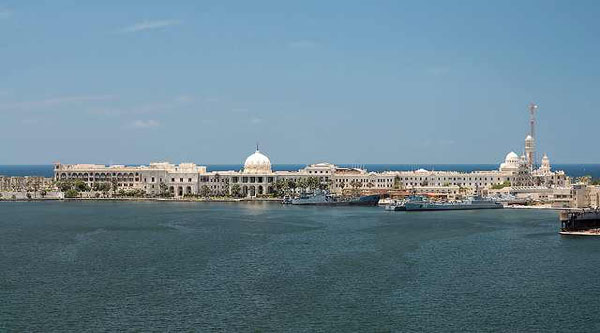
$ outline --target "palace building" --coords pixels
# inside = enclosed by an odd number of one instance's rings
[[[270,159],[257,148],[255,152],[247,157],[241,170],[217,171],[208,172],[206,167],[190,163],[183,163],[176,165],[166,162],[152,163],[146,166],[139,166],[80,164],[67,165],[56,163],[54,170],[54,180],[81,180],[91,187],[96,183],[111,183],[112,189],[141,190],[151,197],[167,193],[177,197],[207,193],[213,195],[222,195],[235,194],[251,197],[273,194],[276,190],[276,185],[279,180],[289,180],[297,182],[310,177],[316,177],[334,193],[342,193],[347,189],[377,191],[397,189],[454,194],[458,191],[467,193],[477,188],[488,188],[509,185],[514,189],[544,191],[544,189],[563,188],[570,186],[570,181],[563,171],[552,171],[548,156],[544,154],[540,167],[536,166],[535,115],[538,106],[532,103],[529,107],[530,117],[530,130],[525,139],[524,153],[520,156],[513,152],[509,152],[497,170],[465,172],[447,171],[431,171],[427,170],[372,172],[358,168],[346,168],[327,163],[311,164],[297,171],[273,171]]]
[[[269,195],[275,192],[277,181],[282,179],[296,181],[310,177],[317,177],[321,183],[327,184],[333,193],[341,193],[346,189],[374,190],[378,191],[397,189],[431,191],[442,193],[455,192],[459,189],[473,190],[477,188],[487,188],[509,182],[513,187],[541,186],[546,187],[565,187],[571,183],[563,171],[552,171],[548,157],[544,156],[540,168],[532,170],[525,156],[520,157],[513,152],[508,153],[498,170],[465,172],[427,170],[371,172],[364,169],[340,167],[329,163],[312,164],[296,171],[273,171],[270,159],[257,149],[253,154],[247,157],[241,170],[217,171],[208,172],[206,167],[190,163],[173,164],[165,162],[151,163],[145,166],[77,164],[68,165],[55,163],[54,176],[55,181],[68,180],[81,180],[91,187],[96,183],[110,183],[118,189],[128,190],[132,189],[143,190],[148,196],[157,196],[166,191],[176,197],[200,194],[203,188],[208,190],[211,195],[223,195],[232,194],[232,190],[237,189],[240,195],[251,197]]]

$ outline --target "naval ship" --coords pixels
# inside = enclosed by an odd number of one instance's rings
[[[330,205],[328,206],[337,205],[362,206],[376,206],[380,198],[380,195],[369,195],[349,198],[337,197],[331,195],[326,191],[315,191],[317,192],[303,194],[297,198],[294,198],[284,203],[295,205]]]
[[[493,200],[484,198],[478,195],[476,195],[466,200],[454,202],[439,202],[417,201],[410,201],[405,203],[404,207],[406,211],[424,211],[447,210],[465,210],[488,209],[500,209],[504,207],[501,203]]]
[[[600,210],[596,209],[589,210],[585,209],[584,210],[562,211],[560,213],[561,228],[559,233],[565,235],[600,235]]]

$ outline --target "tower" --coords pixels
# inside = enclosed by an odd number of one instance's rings
[[[529,105],[530,119],[530,131],[525,140],[525,151],[528,165],[530,169],[533,169],[536,163],[535,130],[535,113],[538,107],[536,104],[532,103]]]

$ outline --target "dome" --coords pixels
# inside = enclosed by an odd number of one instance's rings
[[[549,171],[551,170],[550,161],[547,155],[545,153],[542,159],[542,163],[540,167],[541,170],[544,171]]]
[[[516,153],[511,151],[511,152],[506,155],[505,162],[508,163],[512,161],[517,162],[518,162],[519,158],[519,157]]]
[[[519,161],[519,157],[516,153],[511,151],[506,155],[505,160],[504,162],[500,164],[500,171],[513,171],[517,169],[518,167]]]
[[[532,136],[531,135],[527,135],[527,138],[526,136],[525,141],[533,141],[534,140]]]
[[[255,174],[260,173],[271,173],[271,163],[268,157],[263,154],[257,149],[256,151],[245,160],[243,172],[246,173],[251,173]]]

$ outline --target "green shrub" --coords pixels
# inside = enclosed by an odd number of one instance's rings
[[[495,189],[496,190],[501,189],[506,187],[510,187],[511,185],[510,181],[506,181],[500,184],[495,184],[491,186],[491,189]]]
[[[79,193],[77,190],[73,189],[70,189],[65,192],[65,198],[74,198],[78,197]]]

